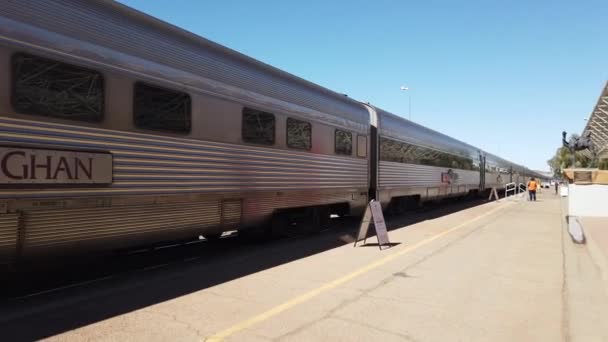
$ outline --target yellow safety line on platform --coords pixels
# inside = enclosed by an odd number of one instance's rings
[[[507,202],[506,205],[500,206],[438,234],[414,244],[400,251],[385,257],[340,278],[336,279],[317,288],[309,291],[270,309],[260,314],[240,322],[205,339],[205,342],[220,342],[232,335],[269,319],[291,308],[307,301],[327,291],[337,287],[357,277],[383,265],[405,254],[421,247],[463,227],[488,216],[514,202]]]

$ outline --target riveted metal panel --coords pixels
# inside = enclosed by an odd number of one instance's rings
[[[266,191],[288,191],[368,188],[367,159],[334,156],[287,150],[164,137],[160,139],[153,135],[119,132],[107,130],[6,118],[0,118],[0,145],[31,145],[68,150],[93,150],[113,153],[113,183],[108,187],[46,188],[0,188],[0,198],[35,198],[158,194],[239,192]]]
[[[200,231],[206,227],[220,225],[220,206],[219,201],[202,201],[198,202],[149,205],[143,206],[105,207],[82,209],[38,210],[23,212],[23,225],[25,229],[23,248],[23,255],[33,254],[41,250],[73,248],[78,248],[84,245],[110,249],[116,241],[124,242],[130,240],[140,242],[152,242],[158,237],[170,234],[174,238],[189,236],[194,236],[193,232]],[[100,244],[103,240],[107,244]]]
[[[379,182],[381,188],[418,187],[432,187],[447,186],[441,182],[441,174],[447,172],[447,168],[436,167],[431,166],[382,161],[380,163]],[[479,183],[479,171],[453,169],[454,173],[458,175],[456,180],[452,183],[455,185],[470,185],[476,187]]]
[[[0,263],[6,263],[12,261],[16,257],[17,249],[18,238],[19,216],[17,213],[13,213],[9,214],[0,214]]]
[[[98,187],[82,184],[75,187],[54,187],[39,184],[32,187],[0,187],[0,199],[17,200],[23,213],[22,224],[24,228],[22,254],[27,256],[53,251],[74,251],[79,248],[106,249],[190,236],[224,228],[237,228],[262,223],[278,208],[339,203],[348,203],[356,209],[365,205],[365,201],[352,200],[353,194],[366,193],[368,185],[367,170],[368,161],[357,157],[340,157],[304,152],[166,137],[161,138],[146,134],[119,132],[108,130],[0,117],[0,144],[5,146],[44,147],[62,150],[110,152],[113,156],[113,184]],[[173,200],[181,196],[195,196],[180,203]],[[145,199],[156,202],[139,205],[131,205]]]
[[[241,223],[242,213],[242,200],[225,200],[221,202],[221,226],[226,227],[230,226],[237,227]]]

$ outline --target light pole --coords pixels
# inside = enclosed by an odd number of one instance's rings
[[[400,89],[402,91],[407,91],[408,95],[408,113],[409,119],[411,122],[411,93],[409,87],[405,86],[401,86]]]

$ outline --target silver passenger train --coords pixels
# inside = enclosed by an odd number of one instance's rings
[[[19,0],[0,3],[0,211],[0,264],[46,255],[111,250],[163,241],[198,237],[217,238],[223,231],[236,230],[265,237],[289,226],[315,230],[332,215],[360,215],[370,199],[380,200],[384,208],[400,209],[408,203],[483,192],[492,187],[500,187],[509,181],[522,182],[534,174],[525,168],[397,116],[319,86],[115,2],[68,0]]]

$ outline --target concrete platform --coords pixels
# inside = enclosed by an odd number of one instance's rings
[[[606,271],[586,245],[574,245],[565,230],[561,198],[547,191],[539,194],[537,202],[503,200],[485,204],[390,231],[389,236],[396,246],[380,251],[371,237],[366,246],[353,248],[352,244],[346,244],[253,272],[208,286],[201,286],[130,311],[104,315],[104,319],[87,320],[88,324],[72,324],[73,329],[48,336],[51,341],[93,340],[101,341],[477,341],[608,341],[608,291],[602,280]],[[119,284],[110,289],[106,286],[57,299],[55,303],[0,318],[0,328],[15,334],[19,327],[34,329],[36,320],[47,324],[86,312],[112,308],[112,301],[131,300],[144,295],[150,285],[170,292],[173,285],[190,281],[198,285],[205,272],[231,272],[231,268],[251,261],[255,254],[203,266],[194,264],[186,270],[167,270],[152,277]],[[298,245],[314,242],[314,237],[263,249],[257,258],[277,257]],[[351,233],[338,237],[350,242]],[[600,226],[593,235],[604,236]]]

